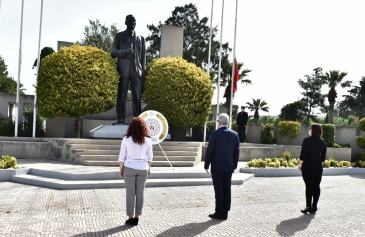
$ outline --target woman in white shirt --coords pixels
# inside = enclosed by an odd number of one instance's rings
[[[119,177],[124,178],[126,190],[126,212],[129,217],[125,224],[134,225],[138,225],[138,218],[141,214],[144,200],[144,191],[147,177],[150,173],[150,169],[153,157],[152,148],[152,141],[148,134],[148,129],[143,119],[134,116],[128,128],[127,133],[122,140],[120,152],[118,160],[120,163],[120,170]]]

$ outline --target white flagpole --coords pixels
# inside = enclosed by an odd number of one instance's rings
[[[238,4],[238,0],[236,0],[236,4],[235,21],[234,39],[233,54],[233,65],[232,70],[231,87],[231,93],[230,102],[231,100],[230,107],[230,127],[231,129],[232,119],[232,113],[233,95],[233,88],[234,72],[235,64],[234,66],[234,61],[236,58],[235,47],[236,49],[236,39],[237,21],[237,14]],[[237,63],[237,68],[238,66],[238,61]]]
[[[216,115],[218,119],[219,112],[220,98],[220,85],[221,67],[222,49],[222,42],[223,28],[223,24],[224,6],[224,0],[222,0],[222,8],[221,23],[220,38],[220,42],[219,59],[219,64],[218,75],[217,92],[217,110]],[[216,130],[218,127],[218,123],[216,123]]]
[[[211,12],[210,29],[209,46],[208,51],[208,60],[207,73],[210,78],[211,57],[211,49],[212,33],[212,24],[213,14],[213,10],[214,0],[212,0]],[[207,121],[204,125],[204,129],[203,142],[207,141],[206,140],[206,135]]]
[[[23,14],[24,4],[24,0],[22,0],[21,14],[21,18],[20,37],[20,41],[19,52],[18,69],[17,88],[16,100],[15,109],[16,107],[15,115],[16,113],[15,120],[15,132],[14,136],[17,137],[18,135],[18,126],[19,108],[19,99],[20,81],[21,68],[22,58],[22,37],[23,19]]]
[[[40,17],[39,36],[38,50],[37,65],[37,72],[36,76],[35,87],[37,87],[37,83],[38,79],[40,64],[40,54],[41,36],[42,24],[43,6],[43,0],[41,0],[41,8]],[[36,127],[37,109],[37,90],[35,90],[34,102],[33,117],[33,132],[32,136],[35,137],[36,135]]]

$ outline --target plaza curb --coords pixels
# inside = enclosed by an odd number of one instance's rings
[[[296,168],[241,168],[240,171],[241,173],[254,174],[255,177],[289,177],[302,176],[302,173]],[[323,171],[323,176],[349,175],[365,175],[365,169],[363,168],[356,168],[348,167],[346,168],[324,168]]]

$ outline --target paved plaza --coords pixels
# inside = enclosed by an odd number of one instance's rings
[[[162,237],[173,236],[314,236],[365,236],[365,176],[324,176],[321,184],[322,192],[316,215],[301,214],[300,210],[305,206],[304,191],[304,185],[301,177],[269,178],[253,178],[243,185],[232,187],[232,207],[227,221],[212,220],[207,216],[214,212],[214,192],[212,186],[147,188],[145,195],[145,204],[139,225],[134,227],[124,225],[125,217],[125,189],[62,190],[56,190],[25,185],[9,182],[0,182],[0,236],[158,236]]]

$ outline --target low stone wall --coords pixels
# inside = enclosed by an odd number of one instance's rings
[[[256,178],[257,177],[285,177],[302,176],[302,173],[296,168],[241,168],[239,172],[244,173],[254,174]],[[324,168],[323,171],[323,176],[348,175],[365,175],[365,169],[363,168],[354,168],[348,167],[346,168]]]
[[[18,159],[52,159],[52,144],[49,139],[39,138],[31,138],[9,137],[0,137],[0,155],[8,155],[16,157]]]
[[[365,136],[365,132],[361,131],[358,127],[344,126],[336,126],[335,133],[335,142],[339,144],[345,144],[349,143],[351,146],[351,157],[353,160],[356,156],[356,153],[364,150],[359,148],[356,143],[356,136]],[[276,126],[274,127],[274,131],[277,145],[292,145],[301,146],[302,142],[304,138],[308,137],[308,133],[309,127],[308,125],[302,125],[300,129],[300,133],[297,138],[289,139],[284,137],[280,139]],[[260,144],[261,142],[260,137],[261,139],[261,125],[248,125],[246,140],[247,143],[255,143]]]
[[[270,158],[281,157],[284,152],[287,151],[291,152],[293,158],[299,158],[301,150],[301,146],[287,145],[272,145],[254,144],[250,144],[246,143],[240,145],[240,152],[239,161],[249,161],[255,158]],[[338,161],[351,161],[351,148],[327,148],[327,153],[326,158],[332,158]],[[202,159],[204,160],[206,150],[208,142],[203,147],[203,155]]]

